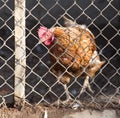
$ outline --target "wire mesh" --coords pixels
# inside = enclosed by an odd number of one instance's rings
[[[120,96],[119,91],[120,93],[120,71],[119,67],[120,67],[119,59],[120,59],[119,41],[120,36],[119,31],[120,25],[119,21],[120,17],[119,11],[120,7],[119,6],[120,2],[117,0],[112,1],[102,0],[93,1],[91,0],[68,0],[53,0],[49,1],[45,0],[38,0],[34,1],[26,1],[26,28],[27,58],[26,84],[26,98],[28,103],[46,103],[51,105],[55,103],[59,99],[64,101],[66,98],[66,94],[64,90],[64,85],[61,84],[58,79],[51,70],[50,53],[50,49],[43,44],[38,44],[38,40],[37,31],[40,25],[44,26],[49,28],[57,26],[63,26],[63,21],[62,16],[66,16],[80,24],[84,24],[92,31],[95,36],[95,41],[97,45],[97,49],[99,53],[101,59],[106,61],[105,65],[104,65],[91,81],[90,83],[94,92],[93,94],[86,90],[80,97],[79,100],[86,106],[95,106],[99,107],[101,106],[106,108],[110,106],[114,107],[118,107],[120,103],[118,103]],[[78,79],[71,76],[71,82],[67,86],[68,91],[72,98],[74,98],[74,103],[78,96],[83,83],[84,78]]]
[[[4,104],[5,105],[9,103],[13,103],[13,96],[14,86],[13,88],[14,80],[14,36],[13,32],[14,28],[14,18],[12,14],[14,9],[13,10],[14,5],[14,1],[12,0],[11,1],[11,2],[8,0],[1,0],[0,3],[0,105]]]
[[[26,34],[26,74],[25,99],[26,103],[32,105],[34,104],[60,105],[60,100],[65,102],[66,98],[66,90],[68,90],[70,95],[73,99],[73,101],[69,103],[65,103],[61,105],[67,106],[71,106],[79,100],[81,104],[86,107],[99,108],[104,108],[111,107],[115,108],[120,106],[120,47],[120,21],[119,23],[120,17],[120,1],[118,0],[71,0],[37,0],[26,0],[26,28],[25,26]],[[64,86],[59,80],[59,76],[58,78],[51,70],[54,65],[52,64],[50,59],[50,55],[56,58],[50,51],[50,49],[42,43],[38,45],[38,41],[39,41],[37,32],[39,27],[42,26],[49,28],[57,26],[64,26],[63,15],[73,20],[79,24],[84,24],[92,31],[95,36],[95,41],[101,60],[105,60],[106,62],[100,70],[96,73],[94,77],[90,79],[90,84],[94,93],[92,93],[86,89],[80,96],[80,91],[82,87],[85,78],[75,77],[70,74],[66,68],[61,64],[64,69],[64,73],[66,72],[71,75],[70,82],[67,87],[65,91]],[[0,14],[0,31],[0,42],[1,48],[0,53],[0,74],[1,82],[0,80],[1,92],[1,104],[4,100],[3,97],[6,100],[12,100],[10,99],[6,99],[13,95],[14,87],[13,89],[14,67],[14,33],[13,35],[14,27],[14,17],[12,13],[13,11],[13,5],[14,1],[10,2],[9,0],[4,1],[2,0],[0,6],[1,11]],[[3,94],[5,90],[8,93]],[[7,90],[5,89],[7,85]]]

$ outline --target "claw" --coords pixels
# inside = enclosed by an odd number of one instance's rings
[[[79,102],[81,101],[77,101],[77,103],[74,103],[71,108],[75,110],[81,107],[83,105]]]

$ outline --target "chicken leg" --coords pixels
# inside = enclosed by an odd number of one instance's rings
[[[62,102],[62,104],[66,105],[64,104],[68,105],[69,103],[69,105],[72,109],[76,109],[82,106],[81,102],[79,100],[75,99],[72,98],[69,93],[68,88],[66,84],[64,84],[64,88],[66,92],[66,97],[67,97],[65,101]]]
[[[70,102],[68,101],[73,100],[70,95],[68,89],[67,85],[65,84],[64,83],[64,88],[66,93],[66,97],[67,97],[65,101],[66,102]]]
[[[61,82],[65,85],[63,85],[66,95],[66,100],[62,101],[62,104],[66,105],[64,104],[69,104],[71,108],[72,107],[74,109],[76,109],[81,106],[82,106],[81,102],[79,100],[75,99],[73,99],[70,95],[69,91],[68,90],[67,84],[70,83],[70,77],[68,75],[64,75],[61,79]]]
[[[86,76],[85,80],[84,81],[83,86],[80,92],[80,95],[84,92],[87,87],[88,89],[92,94],[93,92],[93,91],[90,85],[89,80],[90,79],[89,76]]]
[[[69,93],[68,89],[67,84],[70,83],[70,78],[68,74],[63,75],[60,79],[60,80],[63,84],[64,89],[66,94],[66,100],[62,102],[66,104],[67,103],[71,100],[72,100],[72,99]]]

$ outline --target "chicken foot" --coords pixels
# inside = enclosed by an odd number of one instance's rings
[[[67,85],[65,84],[64,83],[64,88],[66,92],[66,97],[67,97],[65,101],[62,102],[62,104],[69,104],[69,105],[72,109],[76,109],[82,106],[81,102],[79,100],[75,100],[70,96]]]
[[[68,88],[66,84],[63,84],[64,89],[66,94],[66,100],[62,101],[59,99],[54,103],[57,104],[58,108],[62,103],[62,105],[66,105],[70,103],[69,102],[73,100],[69,93]]]
[[[62,82],[62,86],[63,85],[66,96],[66,100],[62,101],[59,99],[57,100],[55,104],[57,104],[59,106],[61,104],[65,105],[65,104],[69,103],[69,101],[73,100],[70,95],[68,89],[67,85],[70,81],[70,77],[67,75],[63,75],[65,76],[60,77],[62,76],[59,76],[59,80],[61,84]],[[59,74],[61,74],[60,72]]]
[[[64,88],[66,93],[66,97],[67,97],[65,101],[63,102],[67,102],[66,103],[70,101],[71,100],[73,100],[69,93],[68,88],[66,84],[64,84]]]
[[[80,95],[84,92],[87,87],[88,89],[91,93],[94,93],[90,85],[89,80],[90,79],[89,76],[86,76],[85,80],[84,81],[82,89],[80,93]]]

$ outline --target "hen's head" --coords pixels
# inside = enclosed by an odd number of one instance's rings
[[[38,35],[40,39],[40,42],[44,42],[45,45],[50,45],[54,40],[55,39],[54,36],[53,32],[51,30],[41,26],[38,30]]]

